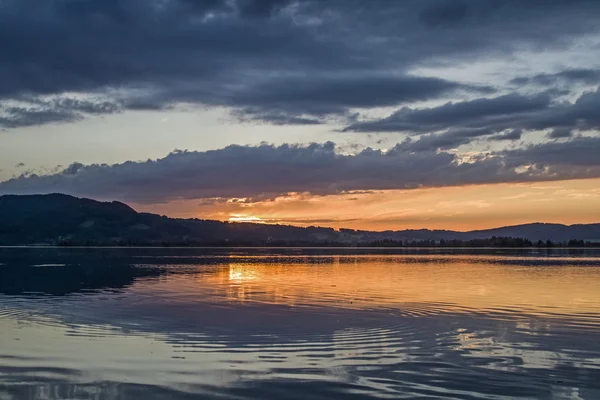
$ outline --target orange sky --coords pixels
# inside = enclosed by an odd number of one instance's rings
[[[153,212],[174,217],[192,217],[223,220],[246,220],[254,222],[280,223],[305,226],[310,225],[376,230],[429,228],[436,229],[469,230],[533,222],[548,222],[570,224],[600,222],[600,179],[589,179],[536,183],[483,185],[425,189],[366,192],[340,195],[318,196],[295,194],[267,201],[247,202],[232,200],[212,201],[192,200],[180,201],[159,205],[132,205],[139,211]]]

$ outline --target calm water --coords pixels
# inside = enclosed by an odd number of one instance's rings
[[[248,249],[244,250],[158,249],[6,249],[0,249],[0,399],[185,399],[208,398],[260,399],[361,398],[493,399],[600,399],[600,251],[518,251],[504,250],[454,251]]]

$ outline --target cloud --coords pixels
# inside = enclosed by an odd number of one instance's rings
[[[398,145],[402,150],[412,152],[425,152],[432,151],[432,149],[442,149],[446,150],[455,148],[461,145],[469,143],[472,140],[470,136],[462,134],[428,134],[426,135],[422,135],[418,140],[414,140],[410,137],[405,139],[403,142]]]
[[[513,93],[493,98],[483,98],[455,103],[450,102],[438,107],[415,109],[404,107],[385,118],[373,121],[359,122],[347,127],[344,131],[377,132],[396,131],[401,132],[422,133],[441,130],[456,126],[468,128],[481,128],[507,116],[516,116],[538,110],[544,110],[550,105],[551,97],[545,93],[534,96],[526,96],[517,93]]]
[[[598,157],[600,149],[600,137],[578,137],[574,139],[566,142],[551,142],[532,145],[522,149],[507,150],[500,153],[505,159],[505,164],[509,167],[515,167],[527,165],[532,165],[550,175],[554,174],[566,177],[570,175],[574,175],[581,174],[581,177],[587,177],[585,172],[588,167],[593,172],[600,164],[600,157]]]
[[[419,16],[420,21],[427,25],[434,27],[445,26],[450,26],[458,24],[464,21],[468,16],[469,10],[465,3],[458,1],[444,1],[442,2],[435,3],[423,10]]]
[[[561,83],[571,84],[576,83],[595,85],[600,81],[600,70],[585,68],[573,68],[551,74],[545,73],[527,77],[518,77],[511,80],[510,82],[517,85],[522,85],[533,84],[541,86],[552,86]]]
[[[321,116],[331,114],[343,114],[351,108],[367,108],[393,106],[403,102],[420,101],[438,97],[445,93],[458,90],[479,91],[491,91],[491,88],[468,86],[437,78],[407,76],[369,75],[355,76],[315,76],[276,78],[237,93],[232,92],[229,97],[230,105],[252,104],[244,108],[248,113],[260,115],[261,110],[277,111],[289,115],[310,115]]]
[[[547,136],[552,139],[557,139],[571,137],[572,135],[572,129],[568,127],[557,127],[559,128],[554,128]]]
[[[523,131],[519,129],[512,129],[505,133],[498,135],[490,137],[489,140],[494,141],[513,141],[521,139]]]
[[[523,131],[538,131],[552,129],[551,137],[567,137],[566,132],[574,130],[598,130],[600,126],[600,117],[597,111],[600,107],[600,89],[584,93],[572,103],[553,101],[547,91],[530,97],[514,93],[493,98],[485,98],[455,103],[448,103],[438,107],[418,109],[404,107],[385,118],[352,123],[343,131],[368,132],[403,132],[414,135],[432,132],[421,136],[419,140],[411,143],[414,149],[423,150],[440,148],[445,149],[469,143],[472,139],[497,134],[490,140],[516,140]]]
[[[181,199],[258,198],[274,197],[292,192],[324,195],[369,190],[405,189],[491,183],[540,181],[600,177],[600,138],[578,137],[563,143],[555,142],[528,146],[522,149],[498,152],[476,157],[471,162],[461,162],[454,153],[429,151],[415,152],[402,143],[386,152],[369,148],[353,155],[339,154],[334,143],[295,145],[230,146],[222,149],[202,152],[192,151],[176,151],[161,159],[138,162],[130,161],[115,165],[98,164],[84,165],[77,162],[57,173],[24,175],[0,183],[0,193],[24,194],[57,192],[102,199],[115,199],[138,203],[158,203]]]
[[[347,115],[354,109],[402,105],[408,102],[444,98],[459,91],[480,91],[485,89],[433,77],[416,76],[410,72],[424,66],[462,63],[513,54],[517,49],[557,49],[599,30],[595,17],[600,11],[598,1],[504,1],[372,0],[367,7],[363,0],[178,0],[156,1],[134,0],[47,0],[3,0],[0,16],[0,76],[0,101],[5,109],[24,95],[33,97],[105,96],[108,103],[117,105],[119,109],[141,109],[162,110],[180,103],[226,107],[239,116],[279,124],[323,123],[331,115]],[[0,120],[1,127],[17,127],[56,122],[75,121],[88,116],[116,112],[112,107],[85,109],[75,103],[66,103],[59,107],[8,109]]]
[[[106,101],[97,101],[77,99],[65,97],[60,97],[48,100],[33,98],[19,98],[20,104],[6,107],[0,107],[0,126],[12,128],[31,126],[54,122],[71,122],[83,119],[87,115],[99,115],[116,113],[122,111],[122,105],[114,102]]]

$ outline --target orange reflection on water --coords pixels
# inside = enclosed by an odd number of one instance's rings
[[[170,290],[181,292],[192,291],[197,295],[203,289],[215,294],[214,301],[253,303],[265,303],[292,306],[359,308],[393,308],[416,314],[436,312],[522,312],[546,314],[595,313],[600,312],[600,259],[586,259],[590,266],[560,265],[526,266],[527,259],[484,256],[446,256],[428,255],[403,257],[373,256],[292,257],[280,257],[276,263],[271,259],[262,263],[259,257],[251,262],[236,262],[211,267],[197,266],[197,279],[192,281],[195,288],[185,287],[191,283],[186,279],[169,279]]]

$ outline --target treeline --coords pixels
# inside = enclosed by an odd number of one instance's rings
[[[177,240],[166,241],[164,240],[113,240],[109,239],[105,240],[88,240],[64,239],[53,242],[52,245],[62,247],[262,247],[329,247],[346,247],[355,246],[352,244],[329,241],[319,241],[319,242],[299,240],[256,241],[248,240],[220,240],[208,241],[186,240],[185,241]]]
[[[459,240],[446,240],[442,239],[438,241],[433,240],[409,241],[394,240],[388,239],[371,242],[370,245],[374,247],[503,247],[514,248],[539,247],[543,248],[564,247],[569,247],[573,248],[582,247],[600,247],[600,243],[574,239],[564,242],[554,242],[550,240],[544,241],[541,240],[534,242],[528,239],[508,237],[491,237],[493,238],[481,239]]]
[[[266,241],[230,241],[226,240],[208,241],[155,241],[133,240],[87,240],[83,241],[73,240],[58,240],[55,245],[64,247],[77,246],[87,246],[148,247],[249,247],[256,246],[279,247],[357,247],[361,246],[370,247],[434,247],[443,248],[494,247],[517,248],[538,247],[543,248],[566,247],[572,248],[593,247],[600,247],[600,242],[595,242],[573,239],[566,242],[540,241],[535,242],[524,238],[504,237],[494,237],[485,239],[457,240],[401,240],[386,239],[366,242],[365,241],[351,242],[321,241],[317,242],[311,241],[272,240]]]

